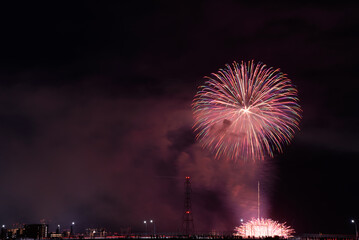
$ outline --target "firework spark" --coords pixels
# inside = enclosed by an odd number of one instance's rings
[[[235,231],[234,236],[249,237],[261,238],[264,237],[271,237],[278,236],[283,238],[287,238],[292,237],[295,232],[292,228],[288,226],[287,227],[285,223],[280,223],[271,219],[264,219],[262,218],[258,219],[252,219],[251,221],[244,223],[240,226],[235,228]]]
[[[238,64],[234,62],[232,66],[226,64],[226,69],[221,69],[206,79],[205,85],[200,87],[193,101],[192,106],[195,120],[194,129],[197,134],[197,138],[202,145],[214,152],[216,158],[225,157],[229,159],[244,159],[263,160],[267,155],[273,157],[274,151],[282,152],[282,144],[289,144],[299,124],[301,109],[298,103],[297,92],[290,79],[278,69],[274,70],[261,63],[256,64],[252,62]]]

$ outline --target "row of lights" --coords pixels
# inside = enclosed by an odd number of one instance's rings
[[[74,226],[75,224],[75,222],[71,222],[73,223],[70,225]],[[60,225],[57,225],[57,226],[60,232]]]
[[[75,222],[72,222],[72,226],[76,225],[75,224]],[[5,225],[2,225],[2,228],[5,228]],[[58,228],[60,228],[60,225],[58,225]],[[151,219],[151,221],[152,221],[152,220]]]
[[[352,218],[351,223],[354,223],[355,227],[356,235],[356,239],[358,239],[358,233],[356,221],[353,219]],[[153,231],[155,235],[155,222],[153,220],[149,220],[151,221],[149,222],[154,224],[154,231]],[[146,234],[147,232],[147,222],[148,221],[144,220],[144,224],[146,225]],[[244,220],[241,217],[240,221],[242,224]],[[72,226],[76,225],[75,224],[75,222],[72,222]],[[2,225],[2,228],[5,228],[5,225]],[[60,225],[58,225],[59,230],[60,229]]]

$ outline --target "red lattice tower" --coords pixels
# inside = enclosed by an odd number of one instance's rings
[[[182,226],[183,232],[185,235],[189,235],[194,234],[194,225],[192,212],[191,201],[191,191],[192,193],[191,186],[190,177],[186,176],[188,177],[185,177],[185,184],[184,182],[185,188],[185,192],[184,207],[183,224]]]

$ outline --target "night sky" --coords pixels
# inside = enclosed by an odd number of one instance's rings
[[[261,181],[262,215],[289,224],[299,233],[335,233],[354,234],[354,228],[349,219],[356,218],[359,222],[359,163],[359,113],[358,102],[359,6],[338,1],[334,4],[320,5],[310,4],[256,3],[245,4],[235,1],[133,1],[127,3],[103,4],[88,1],[65,4],[49,1],[44,4],[36,3],[1,5],[0,88],[0,223],[9,227],[14,223],[40,223],[41,218],[50,224],[50,231],[60,224],[64,230],[74,220],[78,231],[91,227],[105,227],[113,232],[129,227],[135,232],[145,231],[143,220],[155,219],[157,232],[177,231],[181,228],[184,197],[184,178],[191,175],[194,224],[198,231],[230,231],[240,223],[239,218],[247,220],[256,216],[257,180]],[[263,62],[286,73],[298,90],[303,113],[299,131],[290,145],[284,148],[284,153],[261,162],[245,163],[214,159],[211,153],[199,146],[192,131],[193,124],[191,103],[199,85],[204,83],[204,77],[232,62],[253,60]]]

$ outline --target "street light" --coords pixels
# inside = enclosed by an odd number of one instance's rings
[[[147,221],[145,219],[144,223],[146,226],[146,230],[145,234],[147,235]]]
[[[243,219],[241,217],[240,222],[243,223]]]
[[[354,223],[355,227],[356,237],[357,240],[358,238],[358,233],[356,221],[353,219],[352,218],[351,223]]]
[[[72,222],[70,233],[71,236],[75,235],[74,234],[74,228],[75,222]]]
[[[152,220],[150,220],[150,223],[153,223],[153,233],[155,236],[155,222]]]

